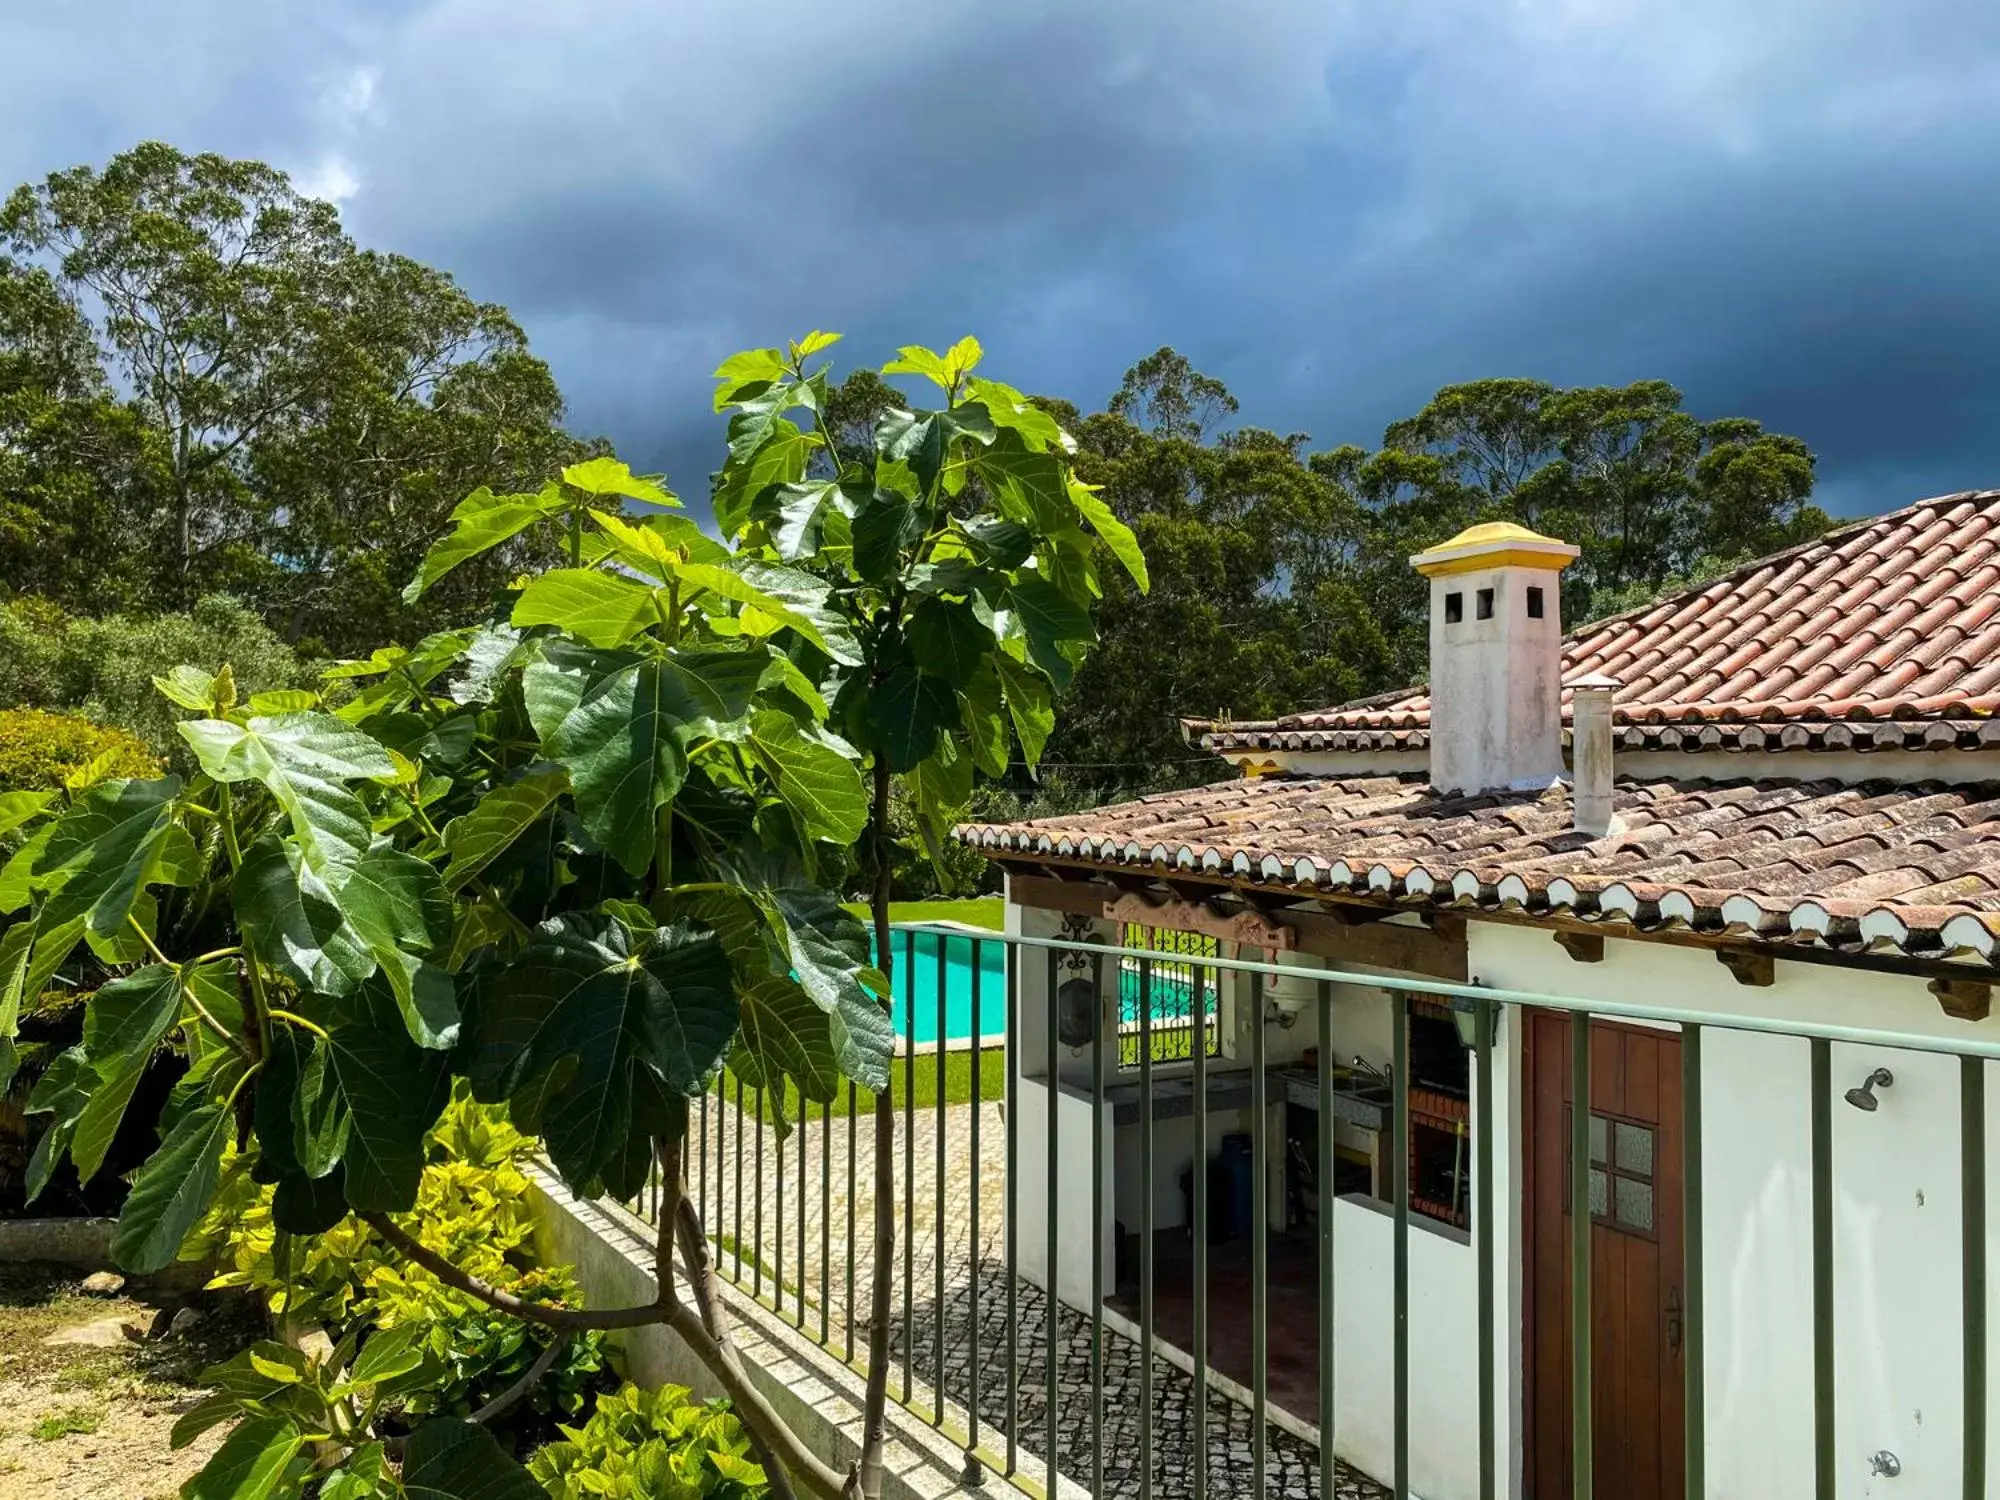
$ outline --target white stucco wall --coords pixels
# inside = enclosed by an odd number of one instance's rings
[[[1723,1027],[1719,1018],[1733,1014],[1910,1032],[1935,1037],[1991,1035],[2000,1022],[1978,1027],[1946,1017],[1919,979],[1779,961],[1772,987],[1744,987],[1706,951],[1610,938],[1602,964],[1575,963],[1544,929],[1473,921],[1469,937],[1471,974],[1491,987],[1704,1012],[1718,1017],[1704,1032],[1707,1464],[1711,1496],[1803,1500],[1813,1493],[1809,1043]],[[1833,1045],[1838,1494],[1887,1500],[1953,1500],[1961,1493],[1959,1061],[1945,1055]],[[1476,1495],[1475,1265],[1470,1247],[1421,1228],[1412,1232],[1412,1451],[1417,1491],[1433,1500]],[[1364,1204],[1343,1201],[1336,1210],[1339,1451],[1369,1473],[1388,1473],[1390,1221]],[[1522,1453],[1522,1144],[1519,1127],[1520,1025],[1510,1011],[1497,1038],[1494,1154],[1506,1184],[1495,1205],[1496,1282],[1502,1301],[1495,1367],[1506,1450],[1499,1465],[1505,1493],[1518,1494]],[[1091,1279],[1088,1100],[1062,1099],[1058,1286],[1065,1301],[1087,1306]],[[1033,1076],[1020,1079],[1020,1248],[1023,1273],[1045,1286],[1047,1092]],[[1381,990],[1345,985],[1335,989],[1334,1054],[1386,1063],[1390,1033]],[[1161,1228],[1181,1222],[1178,1170],[1196,1155],[1189,1121],[1158,1126],[1155,1194]],[[1106,1122],[1104,1170],[1114,1186],[1110,1217],[1136,1227],[1136,1132]],[[1023,968],[1025,1068],[1045,1071],[1042,995],[1033,961]],[[1850,1108],[1839,1096],[1881,1064],[1897,1076],[1873,1115]],[[1297,1056],[1316,1037],[1309,1012],[1292,1032],[1269,1032],[1271,1061]],[[1988,1160],[2000,1164],[2000,1065],[1988,1065]],[[1903,1463],[1899,1479],[1873,1478],[1868,1458],[1886,1448]],[[1234,1110],[1212,1114],[1208,1150],[1244,1121]],[[1989,1308],[1989,1368],[2000,1374],[2000,1308]],[[1114,1248],[1109,1238],[1096,1247],[1106,1288],[1113,1284]],[[1088,1079],[1089,1050],[1062,1060],[1064,1075]],[[1988,1227],[1989,1261],[2000,1269],[2000,1232]]]
[[[1835,1188],[1836,1426],[1838,1494],[1887,1500],[1944,1500],[1961,1494],[1959,1063],[1948,1056],[1835,1044],[1831,1049]],[[1801,1500],[1813,1494],[1811,1203],[1809,1044],[1802,1039],[1704,1028],[1703,1084],[1708,1474],[1711,1496]],[[1612,939],[1603,964],[1574,964],[1544,931],[1474,922],[1470,942],[1471,972],[1489,985],[1630,1003],[1898,1030],[1939,1037],[1992,1032],[1947,1018],[1918,979],[1780,962],[1770,988],[1740,987],[1707,952]],[[1849,1107],[1840,1096],[1879,1064],[1897,1077],[1873,1115]],[[1882,1448],[1899,1456],[1903,1474],[1894,1480],[1872,1478],[1868,1458]],[[1988,1108],[1988,1160],[2000,1162],[2000,1111]],[[1988,1100],[2000,1102],[2000,1071],[1988,1064]],[[1516,1242],[1513,1322],[1518,1337],[1519,1281]],[[1989,1258],[2000,1257],[2000,1236],[1988,1225]],[[1989,1367],[2000,1354],[2000,1337],[1989,1337]]]
[[[1426,1497],[1478,1496],[1476,1339],[1477,1291],[1475,1250],[1455,1237],[1413,1226],[1410,1236],[1410,1479],[1414,1493]],[[1389,1481],[1394,1472],[1393,1298],[1394,1219],[1386,1208],[1362,1200],[1342,1199],[1335,1208],[1335,1326],[1336,1454],[1364,1472]]]

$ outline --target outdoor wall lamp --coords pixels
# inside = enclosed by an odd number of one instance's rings
[[[1091,966],[1091,957],[1079,951],[1065,954],[1062,963],[1073,975],[1058,985],[1055,996],[1057,1036],[1061,1044],[1072,1049],[1080,1049],[1096,1042],[1098,1027],[1098,988],[1086,974]],[[1061,936],[1068,941],[1078,943],[1092,941],[1094,930],[1088,918],[1072,913],[1064,917]]]
[[[1446,999],[1445,1004],[1449,1009],[1461,1045],[1469,1052],[1478,1046],[1479,1029],[1483,1008],[1488,1002],[1477,999],[1453,996]],[[1476,975],[1471,982],[1476,986],[1481,983]]]
[[[1078,977],[1065,980],[1057,989],[1057,1026],[1059,1043],[1070,1048],[1082,1048],[1095,1041],[1097,989],[1087,978]]]
[[[1872,1113],[1878,1109],[1879,1101],[1875,1092],[1878,1087],[1885,1088],[1892,1086],[1894,1081],[1892,1073],[1886,1068],[1878,1067],[1868,1074],[1860,1087],[1849,1089],[1845,1094],[1846,1101],[1859,1110]]]

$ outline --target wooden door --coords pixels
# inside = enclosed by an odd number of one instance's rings
[[[1679,1500],[1684,1488],[1683,1414],[1682,1151],[1679,1035],[1596,1021],[1591,1036],[1593,1441],[1595,1495],[1623,1500]],[[1571,1474],[1568,1162],[1571,1022],[1562,1014],[1534,1013],[1528,1033],[1526,1120],[1528,1135],[1527,1330],[1528,1358],[1528,1490],[1533,1500],[1566,1500],[1573,1492]]]

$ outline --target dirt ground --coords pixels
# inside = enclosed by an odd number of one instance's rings
[[[174,1421],[205,1394],[196,1377],[201,1370],[233,1354],[260,1335],[254,1310],[234,1301],[127,1291],[115,1296],[87,1295],[75,1269],[32,1263],[0,1266],[0,1500],[169,1500],[212,1453],[227,1429],[215,1429],[176,1454],[167,1441]],[[176,1335],[165,1331],[175,1313],[190,1306],[197,1312]]]

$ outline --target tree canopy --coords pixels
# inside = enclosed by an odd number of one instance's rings
[[[551,374],[503,308],[474,300],[445,274],[402,256],[360,249],[342,230],[334,206],[303,196],[273,167],[146,143],[97,168],[84,165],[18,188],[0,210],[0,587],[45,594],[68,609],[186,608],[205,593],[231,592],[255,604],[287,637],[350,652],[430,628],[462,612],[532,554],[533,540],[477,564],[429,603],[404,603],[400,590],[450,509],[477,483],[527,489],[589,450],[562,429],[563,401]]]
[[[1110,563],[1143,591],[1148,571],[1131,533],[1070,466],[1071,437],[1016,389],[978,375],[979,345],[905,349],[881,371],[929,382],[922,400],[900,397],[863,432],[827,423],[826,333],[786,347],[744,351],[717,372],[729,450],[714,490],[724,542],[674,512],[677,497],[606,455],[577,462],[537,490],[467,495],[405,589],[412,601],[440,592],[525,534],[543,531],[566,564],[535,573],[456,627],[334,667],[320,688],[242,693],[231,670],[182,665],[155,680],[194,762],[186,775],[122,775],[100,763],[50,789],[0,795],[0,1085],[12,1074],[17,1021],[59,974],[87,998],[81,1038],[39,1076],[25,1110],[48,1118],[27,1174],[32,1199],[66,1158],[84,1182],[99,1174],[142,1069],[174,1037],[186,1064],[112,1234],[112,1253],[128,1270],[154,1272],[172,1260],[229,1170],[269,1186],[276,1231],[319,1236],[352,1214],[447,1285],[555,1330],[665,1325],[679,1332],[736,1404],[776,1495],[881,1496],[894,1234],[895,1115],[889,1088],[891,797],[899,782],[927,840],[968,804],[975,775],[1036,762],[1050,732],[1052,696],[1087,656]],[[875,1248],[866,1433],[854,1487],[824,1465],[746,1381],[711,1299],[706,1234],[683,1187],[689,1107],[725,1070],[775,1096],[830,1103],[846,1079],[875,1091]],[[651,1181],[663,1191],[655,1302],[605,1311],[534,1304],[468,1274],[396,1222],[417,1204],[429,1131],[459,1080],[533,1136],[575,1192],[630,1199]],[[356,1386],[439,1378],[402,1343],[373,1379],[369,1341],[343,1384],[269,1374],[219,1393],[196,1422],[239,1421],[210,1471],[219,1486],[244,1448],[290,1493],[380,1443]],[[410,1433],[401,1470],[408,1492],[461,1500],[517,1491],[512,1462],[477,1426],[436,1418]],[[860,845],[874,869],[873,937],[838,899]],[[617,500],[654,506],[644,519],[617,514]],[[371,1478],[355,1497],[402,1493]]]
[[[1150,564],[1154,588],[1144,595],[1112,578],[1099,617],[1102,642],[1060,696],[1049,761],[1073,782],[1107,791],[1213,777],[1222,768],[1181,743],[1179,717],[1264,718],[1422,681],[1426,668],[1426,594],[1407,557],[1479,521],[1511,520],[1579,544],[1584,555],[1565,575],[1563,609],[1571,626],[1818,534],[1830,521],[1809,503],[1815,460],[1805,443],[1746,418],[1696,419],[1665,381],[1567,390],[1532,380],[1495,379],[1444,388],[1415,416],[1389,424],[1380,447],[1309,452],[1309,437],[1229,424],[1239,406],[1226,387],[1165,347],[1133,366],[1103,412],[1083,419],[1063,403],[1046,403],[1077,432],[1077,469],[1136,533]]]

